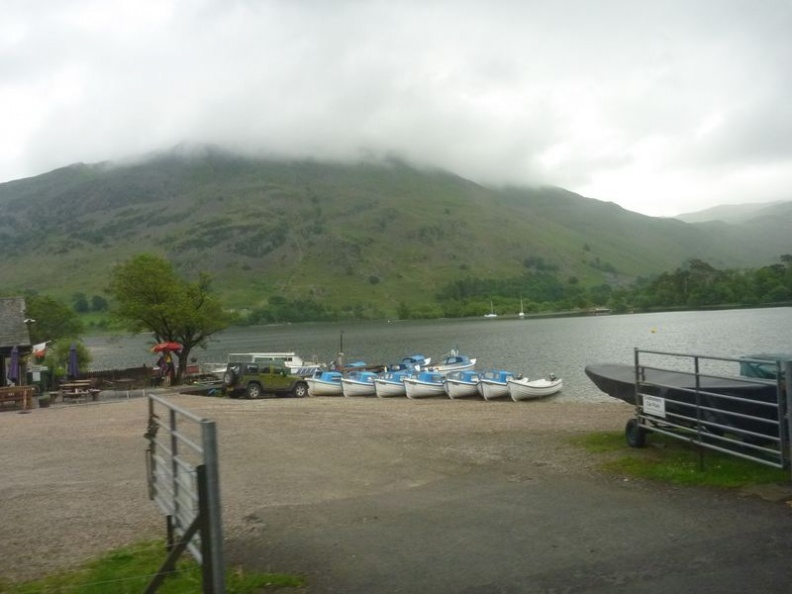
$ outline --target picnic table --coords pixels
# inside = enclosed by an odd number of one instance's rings
[[[90,397],[93,401],[97,401],[101,389],[95,388],[91,379],[86,380],[73,380],[61,383],[57,392],[53,394],[53,399],[58,395],[64,403],[68,399],[73,400]]]

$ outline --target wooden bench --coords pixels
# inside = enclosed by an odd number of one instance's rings
[[[93,380],[74,380],[60,384],[58,393],[63,403],[68,399],[73,400],[89,397],[94,401],[98,399],[101,389],[95,388]]]
[[[0,406],[4,406],[6,402],[11,402],[17,405],[21,404],[23,409],[31,409],[32,398],[36,392],[36,386],[14,386],[12,387],[0,387]]]
[[[121,391],[126,392],[126,396],[129,400],[131,391],[135,383],[135,380],[131,378],[119,378],[114,381],[109,383],[111,389],[117,391]]]

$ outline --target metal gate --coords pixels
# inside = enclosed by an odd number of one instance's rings
[[[148,428],[145,435],[149,443],[146,455],[149,496],[165,515],[169,554],[162,567],[146,592],[155,592],[167,573],[172,571],[179,556],[186,549],[202,567],[204,594],[225,594],[222,524],[220,502],[217,439],[215,423],[174,405],[163,398],[148,395]]]
[[[783,378],[792,378],[792,361],[779,359],[716,357],[635,349],[636,417],[627,424],[627,439],[631,446],[642,447],[647,432],[656,432],[693,443],[706,448],[782,469],[790,469],[790,436],[792,429],[790,414],[792,393]],[[754,366],[765,371],[759,377],[751,377],[744,372]]]

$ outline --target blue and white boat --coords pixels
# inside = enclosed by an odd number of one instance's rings
[[[376,372],[366,371],[353,371],[341,379],[343,395],[346,397],[357,396],[375,396],[375,386],[374,381],[377,377]]]
[[[431,370],[440,373],[444,375],[456,371],[460,371],[474,368],[477,360],[464,355],[460,355],[457,349],[454,349],[442,357],[440,363],[431,367]]]
[[[342,373],[335,371],[323,371],[315,373],[312,377],[306,378],[309,394],[311,396],[342,396]]]
[[[404,380],[412,375],[412,372],[407,370],[400,370],[396,371],[388,371],[381,374],[374,380],[376,395],[381,398],[385,397],[402,396],[406,396],[406,389]]]
[[[417,370],[423,369],[429,366],[431,362],[431,357],[426,357],[421,354],[414,354],[403,358],[399,363],[404,366],[404,369],[408,369]]]
[[[490,400],[509,396],[508,380],[515,377],[511,371],[495,369],[484,372],[481,376],[478,385],[478,391],[485,400]]]
[[[441,395],[445,396],[444,383],[444,375],[435,371],[423,371],[415,375],[404,379],[405,388],[407,397],[413,399],[431,397]]]
[[[563,384],[561,378],[557,378],[554,374],[550,374],[547,378],[542,378],[534,380],[530,380],[527,378],[509,378],[507,382],[509,394],[514,402],[520,401],[539,398],[552,395],[562,390]]]
[[[444,387],[446,394],[452,399],[461,398],[471,396],[479,396],[478,385],[481,373],[474,370],[451,371],[445,378]]]

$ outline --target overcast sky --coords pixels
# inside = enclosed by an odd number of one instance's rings
[[[667,216],[721,204],[792,200],[792,0],[612,0],[445,0],[3,0],[0,21],[0,182],[26,177],[76,162],[115,160],[183,143],[210,143],[268,155],[329,158],[396,155],[418,164],[435,165],[484,184],[556,185],[648,215]]]

